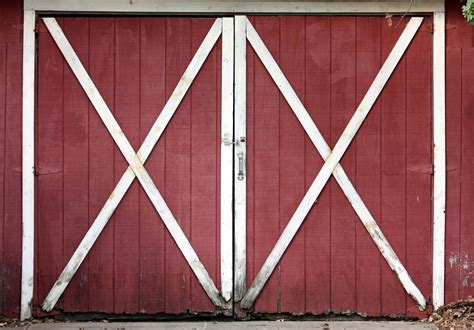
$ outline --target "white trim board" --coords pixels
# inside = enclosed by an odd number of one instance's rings
[[[427,13],[444,11],[444,0],[404,1],[406,2],[380,1],[346,2],[342,1],[330,2],[319,2],[309,1],[305,2],[261,1],[243,1],[239,2],[213,1],[194,2],[190,1],[136,0],[83,0],[79,1],[51,0],[24,0],[24,10],[31,10],[48,12],[113,13],[147,13],[168,14],[172,13],[199,14],[209,13],[216,14],[273,14],[277,13],[310,14],[375,14],[396,13],[400,14],[413,13]]]
[[[446,215],[445,213],[446,207],[446,106],[445,85],[446,81],[445,76],[445,13],[434,13],[433,18],[434,33],[433,34],[433,144],[434,168],[433,191],[433,273],[432,283],[433,309],[435,310],[444,305],[445,279],[445,241]]]

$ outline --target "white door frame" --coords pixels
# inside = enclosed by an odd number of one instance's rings
[[[154,14],[158,15],[187,14],[227,15],[232,14],[301,14],[311,15],[334,14],[375,15],[416,13],[417,14],[433,14],[433,123],[434,144],[433,233],[433,285],[432,292],[434,309],[444,305],[445,205],[446,199],[445,96],[445,10],[444,0],[426,0],[422,2],[379,2],[269,2],[226,2],[222,1],[188,2],[153,0],[98,0],[24,0],[23,51],[23,95],[22,118],[22,262],[21,306],[20,319],[31,319],[34,284],[34,212],[35,205],[34,168],[34,147],[36,32],[36,21],[39,14],[79,13],[128,14]],[[243,253],[236,253],[234,261],[236,286],[235,291],[236,298],[242,298],[246,288],[236,283],[245,283],[245,234],[245,221],[240,218],[236,208],[235,221],[235,243]],[[238,180],[239,162],[240,153],[245,153],[245,143],[239,143],[235,149],[236,183],[236,192],[241,191],[246,179]],[[236,32],[236,66],[245,67],[245,63],[239,62],[237,55],[245,45],[241,39],[242,33],[238,33],[243,23],[236,20],[235,26]],[[236,117],[241,116],[246,103],[235,102]],[[245,137],[245,124],[236,127],[236,137]],[[245,189],[236,199],[236,205],[245,205]],[[236,100],[242,93],[238,86],[240,70],[236,70]],[[220,262],[228,269],[232,262],[228,256]],[[222,295],[230,297],[226,292],[230,290],[228,281]],[[221,240],[228,236],[230,231],[226,230],[221,233]],[[245,170],[243,160],[240,169]],[[229,277],[229,272],[220,276]]]

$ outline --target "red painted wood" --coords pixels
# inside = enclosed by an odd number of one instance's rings
[[[471,187],[467,183],[470,179],[472,163],[470,156],[472,134],[470,113],[473,98],[468,81],[472,76],[469,61],[472,56],[472,29],[466,25],[460,14],[458,5],[454,3],[447,3],[448,17],[447,37],[448,45],[447,89],[448,161],[447,254],[447,273],[446,300],[451,301],[473,293],[471,287],[462,285],[465,279],[469,282],[469,273],[472,269],[463,269],[464,264],[471,267],[466,255],[470,258],[473,250],[471,241],[470,220],[470,201],[473,195]],[[17,171],[21,166],[21,39],[21,31],[12,25],[21,24],[21,0],[0,3],[0,12],[13,16],[15,24],[5,18],[0,25],[0,52],[5,51],[6,70],[4,74],[0,66],[0,100],[2,91],[1,84],[5,82],[5,100],[0,102],[0,114],[4,113],[4,127],[0,122],[0,134],[4,139],[3,148],[0,138],[0,162],[4,169],[1,198],[4,207],[1,216],[1,226],[4,234],[0,236],[3,261],[3,285],[0,281],[0,300],[3,300],[4,308],[0,312],[9,316],[18,317],[19,311],[21,260],[21,174]],[[391,83],[385,88],[380,117],[380,129],[382,133],[378,138],[381,144],[381,194],[377,197],[375,183],[365,186],[362,180],[363,173],[362,164],[368,163],[369,152],[361,148],[363,138],[369,139],[369,135],[378,127],[369,125],[375,112],[370,115],[367,122],[362,128],[356,142],[351,148],[357,147],[355,162],[357,169],[354,181],[357,181],[357,188],[382,227],[389,240],[404,261],[407,252],[408,268],[416,266],[413,258],[421,258],[421,255],[411,255],[409,247],[414,241],[410,226],[410,206],[409,188],[411,180],[408,175],[405,195],[404,178],[407,174],[404,157],[405,138],[394,134],[390,129],[394,124],[405,128],[404,112],[405,96],[398,107],[396,93],[403,94],[409,82],[405,81],[403,72],[401,72],[398,83]],[[140,273],[138,309],[148,312],[164,311],[167,287],[164,281],[167,274],[161,270],[164,262],[164,229],[161,224],[151,228],[157,217],[143,193],[140,191],[140,219],[138,232],[140,236],[138,262],[140,267],[135,271]],[[329,200],[330,193],[326,187],[304,226],[306,245],[305,254],[306,264],[305,284],[306,288],[306,310],[310,312],[328,310],[329,302],[329,247],[328,241],[329,227]],[[330,18],[322,17],[308,17],[306,24],[306,75],[305,79],[306,97],[305,104],[327,139],[331,134],[328,126],[329,120],[333,115],[328,111],[319,111],[320,107],[328,108],[329,87],[324,83],[330,78],[327,73],[330,39],[327,25]],[[85,307],[85,298],[90,311],[104,311],[113,312],[114,300],[113,280],[114,260],[114,219],[112,219],[84,264],[89,266],[79,271],[87,276],[88,286],[80,292],[85,295],[89,290],[89,298],[79,297],[75,304],[73,290],[79,278],[75,278],[65,294],[65,299],[60,304],[68,310],[73,310],[77,304]],[[163,25],[154,18],[148,18],[149,25],[144,23],[141,27],[142,55],[146,45],[154,46],[154,57],[141,57],[141,62],[140,133],[137,143],[141,143],[148,129],[165,101],[162,86],[167,78],[163,74],[164,65],[162,61],[166,46],[163,41]],[[87,182],[89,187],[87,211],[89,215],[88,222],[90,223],[96,215],[113,188],[114,173],[113,166],[104,166],[104,164],[113,164],[114,145],[100,121],[89,106],[88,113],[89,119],[87,129],[89,133],[88,153],[89,161]],[[114,59],[115,37],[113,19],[91,18],[90,47],[89,55],[91,72],[94,81],[110,106],[114,111],[114,84],[115,66]],[[377,284],[375,279],[368,284],[362,275],[376,277],[377,267],[370,268],[370,274],[362,274],[363,268],[356,268],[356,309],[362,313],[375,307],[370,304],[368,296],[362,296],[364,292],[376,298],[378,284],[382,293],[381,298],[382,314],[406,314],[405,302],[412,303],[410,299],[406,299],[403,290],[382,259],[381,263],[382,273],[381,282]],[[249,82],[248,102],[249,132],[248,182],[251,188],[255,185],[256,191],[265,194],[258,186],[261,180],[252,176],[253,169],[262,169],[262,165],[272,163],[260,159],[260,152],[266,145],[250,146],[255,127],[253,121],[254,115],[259,119],[261,127],[265,123],[259,112],[253,113],[253,96],[257,96],[255,101],[258,107],[266,103],[273,102],[277,93],[269,77],[255,77],[257,83],[263,79],[268,82],[268,89],[273,88],[262,102],[260,95],[254,91],[253,56],[248,60]],[[272,234],[273,241],[261,246],[260,236],[254,235],[254,223],[258,234],[270,226],[263,221],[270,221],[278,218],[278,216],[266,215],[260,210],[262,203],[256,197],[254,202],[253,190],[248,188],[249,222],[248,234],[249,240],[249,283],[258,270],[276,240],[277,230]],[[66,221],[64,231],[57,235],[61,239],[63,234],[65,238],[64,245],[58,252],[58,258],[53,258],[48,254],[49,260],[58,260],[55,272],[59,273],[76,243],[79,236],[74,230],[75,225],[83,231],[87,226],[81,227],[78,223],[74,224]],[[166,136],[151,157],[147,167],[155,179],[160,190],[164,193],[171,183],[165,183],[165,151],[164,147]],[[307,139],[305,145],[305,180],[306,186],[313,179],[322,163]],[[403,24],[396,29],[387,27],[384,19],[380,18],[381,29],[382,61],[393,45],[396,38],[401,31]],[[355,256],[358,263],[364,259],[372,260],[374,247],[369,251],[370,244],[363,240],[364,232],[356,220],[356,249]],[[80,127],[72,126],[72,111],[62,108],[65,124],[70,123],[64,131],[66,144],[75,136]],[[80,100],[84,97],[79,95],[65,69],[64,74],[64,100],[68,103],[68,98]],[[407,134],[420,123],[408,121],[409,117],[417,115],[413,111],[418,110],[412,104],[417,104],[416,97],[406,94],[407,109]],[[57,243],[41,241],[45,237],[44,230],[50,230],[39,225],[45,213],[59,211],[55,204],[55,210],[46,212],[44,209],[37,220],[38,246],[37,252],[42,251],[41,247]],[[357,58],[355,97],[360,97],[363,90],[362,84],[369,78],[360,76],[363,68],[362,57]],[[407,135],[407,165],[421,158],[421,151],[418,147],[408,143],[411,138]],[[79,36],[67,27],[75,20],[67,18],[66,33],[72,40],[74,46],[85,43],[88,37],[86,33]],[[71,145],[71,149],[65,148],[64,157],[65,167],[63,172],[84,170],[75,167],[69,156],[75,148],[80,148],[79,145]],[[367,18],[360,18],[357,27],[356,35],[359,39],[356,46],[358,55],[365,49],[359,43],[366,40],[363,36],[366,30],[360,22]],[[265,309],[265,303],[258,304],[261,311],[276,311],[278,289],[275,285],[267,295],[275,295],[271,300],[272,309]],[[66,183],[69,179],[66,175],[64,184],[80,194],[84,194],[84,183],[78,181],[75,188]],[[85,212],[79,209],[69,209],[64,208],[65,221],[74,215],[73,211]],[[372,199],[376,203],[377,198],[381,200],[381,216],[376,215],[376,206],[371,206]],[[45,255],[40,254],[37,259],[38,270],[42,269]],[[407,210],[400,214],[394,214],[397,205],[405,208],[405,197]],[[64,203],[70,199],[71,192],[64,188]],[[182,45],[191,53],[195,41]],[[168,97],[174,87],[175,82],[166,85]],[[256,60],[256,72],[265,72],[258,60]],[[43,298],[36,289],[35,303],[39,303]],[[269,137],[257,131],[256,135],[260,137],[261,142]],[[281,209],[275,202],[278,199],[272,198],[272,209]],[[215,272],[219,275],[218,256],[213,256],[216,261]],[[410,75],[410,61],[407,61],[407,80]],[[422,138],[426,138],[425,130],[429,123],[422,128]],[[192,120],[199,115],[193,111],[189,116]],[[57,161],[63,158],[59,155],[55,155],[52,161]],[[414,54],[410,56],[414,64],[418,55]],[[408,222],[407,233],[404,232],[405,218]],[[188,167],[194,166],[200,169],[191,159]],[[282,295],[282,307],[286,304],[285,295]],[[389,171],[394,168],[400,169],[397,174]],[[416,211],[426,215],[426,208]],[[283,35],[271,36],[278,41]],[[192,306],[198,306],[202,302],[194,301]],[[175,250],[176,259],[183,257]],[[193,284],[189,295],[197,289]],[[370,166],[377,168],[377,159]],[[50,289],[43,285],[43,294]],[[422,175],[415,173],[410,175],[414,178]],[[254,262],[253,255],[259,258],[259,262]],[[148,90],[143,86],[154,84]],[[40,192],[45,190],[43,186],[38,186]],[[188,37],[193,39],[194,34],[190,32]],[[192,234],[193,243],[198,237]],[[179,77],[183,72],[179,72],[173,77]],[[256,251],[264,246],[266,251]],[[51,99],[56,95],[44,95]],[[276,153],[276,159],[280,160],[280,154]],[[253,218],[253,206],[257,212]],[[341,203],[347,203],[346,199],[341,199]],[[38,289],[40,283],[39,278],[36,283]],[[260,33],[261,28],[257,23],[257,29]],[[371,139],[377,140],[376,136],[370,136]],[[80,105],[70,105],[80,109]],[[282,50],[282,56],[288,50]],[[54,143],[63,143],[60,139]],[[407,247],[405,251],[405,240],[407,240]],[[452,269],[450,260],[454,260]],[[48,56],[50,61],[55,56]],[[427,62],[419,65],[428,66]],[[150,110],[155,103],[155,110]],[[47,176],[40,177],[40,182]],[[197,228],[193,223],[191,229]],[[36,136],[41,140],[43,135]],[[76,27],[84,29],[84,25]],[[69,136],[68,131],[75,134]],[[282,285],[286,282],[282,277]],[[188,149],[193,145],[189,142]],[[370,30],[376,29],[370,25]],[[296,36],[299,31],[293,31]],[[52,84],[47,89],[54,88]],[[426,245],[420,247],[426,250]],[[280,127],[279,121],[275,126]],[[390,37],[391,32],[396,35]],[[177,199],[181,195],[175,194]],[[273,221],[269,225],[276,225]],[[215,212],[218,214],[218,205]],[[254,53],[250,48],[249,53]],[[310,44],[316,45],[310,48]],[[77,160],[78,163],[85,160]],[[218,240],[216,247],[218,252]],[[215,79],[220,82],[219,77]],[[40,117],[38,123],[42,122]],[[194,95],[193,100],[198,96]],[[284,266],[282,271],[286,271]],[[274,54],[279,55],[278,51]]]
[[[0,118],[0,155],[5,156],[6,146],[6,94],[7,60],[7,44],[0,44]],[[0,253],[0,266],[3,270],[5,266],[3,252],[5,248],[3,236],[4,237],[3,217],[5,208],[5,180],[6,178],[5,157],[2,157],[0,164],[0,233],[1,240],[0,245],[1,252]],[[0,275],[0,313],[4,315],[4,290],[5,284],[3,271]]]
[[[0,21],[0,42],[14,42],[16,43],[21,42],[21,38],[23,17],[23,2],[18,0],[19,1],[3,1],[0,7],[2,19]]]
[[[462,53],[461,49],[448,49],[446,53],[447,68],[446,75],[449,82],[446,86],[446,96],[447,110],[446,123],[447,137],[446,141],[447,155],[447,187],[446,224],[446,255],[445,259],[446,275],[445,300],[447,303],[457,301],[460,296],[460,271],[462,267],[459,236],[461,230],[460,223],[461,215],[460,211],[461,185],[461,162],[462,112],[462,84],[461,63]]]
[[[4,184],[5,188],[3,222],[3,234],[4,285],[3,292],[4,307],[3,311],[5,315],[15,316],[19,315],[21,272],[21,220],[21,174],[16,170],[21,168],[21,104],[22,76],[22,45],[18,43],[6,45],[6,56],[7,70],[5,79],[6,83],[5,120],[5,151],[4,158],[6,171]]]
[[[474,249],[474,229],[472,225],[472,215],[474,212],[474,207],[472,201],[472,196],[474,196],[474,186],[470,183],[474,182],[474,157],[472,151],[474,148],[474,121],[474,114],[473,110],[474,106],[474,92],[471,79],[474,73],[473,67],[469,64],[474,55],[474,48],[468,48],[462,50],[462,89],[462,153],[461,174],[462,178],[461,187],[461,223],[460,242],[461,260],[462,266],[460,270],[460,294],[462,298],[474,294],[474,257],[473,253]]]
[[[331,310],[342,312],[354,310],[356,306],[355,277],[355,222],[358,221],[352,208],[335,180],[331,177],[331,228]],[[356,63],[355,59],[356,47],[355,18],[335,17],[331,19],[331,111],[331,120],[330,145],[333,147],[339,139],[356,108],[355,99]],[[356,145],[352,145],[342,159],[341,164],[349,177],[353,182],[356,172],[355,165]]]
[[[330,219],[331,213],[330,186],[326,186],[312,209],[308,215],[304,225],[305,237],[305,257],[306,269],[305,284],[306,312],[316,314],[330,311],[331,292],[330,255],[331,248],[330,241]],[[330,95],[331,91],[330,76],[330,47],[331,39],[329,33],[331,25],[330,18],[313,16],[306,18],[306,24],[305,95],[304,103],[309,114],[328,143],[330,139]],[[305,141],[305,189],[309,188],[323,164],[323,160],[307,135]]]
[[[166,130],[166,149],[165,172],[166,179],[164,197],[186,236],[190,238],[191,182],[191,134],[190,130],[191,120],[191,96],[187,94]],[[168,231],[166,237],[166,253],[165,266],[166,278],[166,292],[165,313],[178,313],[184,310],[191,310],[190,291],[190,280],[191,274],[187,264]],[[167,19],[166,52],[166,94],[170,96],[191,58],[191,20],[183,18]]]
[[[191,113],[191,205],[191,242],[200,259],[211,277],[215,282],[220,275],[215,267],[221,262],[218,258],[217,242],[220,238],[220,234],[217,230],[217,223],[221,220],[216,208],[217,196],[217,188],[220,183],[216,174],[220,171],[220,164],[218,160],[216,151],[220,146],[219,139],[216,139],[217,123],[221,119],[216,110],[221,107],[218,103],[217,92],[221,87],[217,80],[217,67],[221,65],[217,60],[217,49],[218,45],[209,56],[192,86],[190,93],[192,106]],[[191,302],[193,311],[211,311],[215,308],[200,285],[195,276],[191,276]],[[192,54],[194,55],[213,23],[214,19],[192,20]]]
[[[254,244],[255,248],[254,257],[255,271],[258,272],[275,244],[283,229],[280,223],[280,184],[281,180],[280,161],[280,144],[282,138],[280,134],[280,119],[279,92],[260,60],[256,59],[254,69],[254,141],[248,141],[250,146],[253,142],[255,155],[254,162],[254,227]],[[255,305],[255,312],[277,312],[281,310],[280,268],[278,265],[261,293]],[[280,57],[280,23],[278,17],[257,17],[254,22],[254,26],[277,62]]]
[[[114,144],[108,132],[92,106],[89,104],[89,132],[90,136],[89,153],[89,225],[94,220],[115,186],[114,181]],[[114,310],[114,233],[116,217],[113,215],[88,256],[89,265],[89,310],[112,313]],[[115,26],[114,19],[108,18],[90,18],[90,42],[89,74],[109,107],[113,112],[115,108],[114,95],[114,64]]]
[[[404,57],[398,65],[386,86],[381,97],[381,169],[382,173],[381,182],[381,217],[379,223],[386,237],[403,264],[406,260],[406,247],[405,242],[406,234],[406,129],[406,60]],[[382,315],[393,315],[404,314],[406,310],[405,293],[398,279],[385,262],[382,262],[381,279]],[[381,46],[382,50],[382,62],[386,59],[405,26],[404,22],[399,23],[397,19],[391,27],[387,22],[382,22]]]
[[[88,204],[89,200],[88,181],[83,179],[89,176],[89,116],[88,99],[71,70],[65,65],[64,74],[64,131],[63,142],[65,146],[64,151],[64,192],[64,219],[63,230],[64,240],[63,253],[61,265],[65,265],[74,252],[87,231],[89,219]],[[89,55],[89,19],[84,18],[66,19],[64,23],[64,31],[84,66],[88,69]],[[63,306],[66,310],[79,311],[88,309],[88,259],[83,265],[69,285],[63,301]]]
[[[362,199],[377,222],[380,222],[381,163],[381,112],[380,101],[373,106],[371,113],[366,119],[355,140],[356,146],[356,174],[354,183]],[[380,266],[383,261],[379,251],[362,223],[357,218],[356,223],[356,307],[359,312],[369,315],[380,315],[381,307]],[[380,44],[381,32],[381,24],[385,23],[379,18],[373,17],[361,17],[357,19],[356,72],[356,105],[361,102],[381,66],[381,48]]]
[[[40,163],[59,161],[65,167],[65,178],[60,191],[53,196],[51,181],[40,182],[39,189],[44,195],[38,206],[45,214],[40,216],[51,223],[41,231],[55,232],[55,237],[41,242],[40,254],[46,256],[51,247],[60,256],[52,259],[39,258],[40,269],[48,271],[39,276],[41,284],[37,299],[40,303],[79,242],[87,228],[128,166],[69,69],[60,72],[55,67],[66,65],[45,29],[39,46],[45,45],[40,62],[42,69],[38,84],[46,82],[39,98],[40,114]],[[65,303],[58,305],[65,311],[90,311],[124,313],[183,313],[215,310],[174,242],[169,235],[141,187],[135,182],[129,190],[81,269],[65,293]],[[67,19],[65,30],[96,84],[133,147],[137,150],[215,19],[138,19],[140,18],[92,19]],[[219,286],[218,227],[218,187],[220,122],[220,51],[214,49],[195,82],[176,114],[146,166],[213,279]],[[51,206],[47,210],[41,206],[65,197],[64,231],[62,219],[53,226],[54,212],[62,210]],[[64,156],[51,148],[49,135],[61,133],[53,138]],[[51,58],[58,62],[52,67],[47,61]],[[52,175],[40,175],[41,180],[52,178]],[[58,85],[53,95],[49,87]],[[59,125],[59,131],[50,128]],[[191,195],[200,197],[191,199]]]
[[[140,312],[155,313],[164,310],[165,294],[165,275],[163,271],[165,264],[165,248],[164,239],[166,230],[159,216],[144,191],[140,187],[140,224],[140,255],[140,291],[139,295],[140,305]],[[141,40],[140,51],[142,55],[149,53],[154,56],[140,56],[140,142],[143,141],[160,113],[165,103],[165,66],[166,46],[165,42],[166,32],[166,18],[149,18],[141,20]],[[165,162],[164,135],[156,145],[145,166],[149,174],[155,181],[157,187],[162,193],[165,186],[165,174],[164,170]]]
[[[53,171],[53,174],[39,175],[37,179],[38,222],[37,269],[38,273],[37,284],[38,297],[41,301],[47,294],[62,270],[64,231],[64,151],[65,147],[63,142],[64,136],[64,68],[62,55],[48,32],[42,29],[38,36],[38,42],[42,51],[38,52],[38,81],[42,82],[38,85],[37,108],[37,139],[38,171]],[[62,299],[58,302],[58,306],[62,306]],[[59,25],[63,26],[62,20],[58,20]]]
[[[247,274],[246,278],[247,282],[247,287],[250,287],[258,271],[255,264],[255,247],[257,242],[255,242],[255,184],[255,176],[251,174],[255,172],[255,92],[255,63],[257,60],[253,49],[247,40],[246,49],[246,65],[247,77],[246,84],[247,88],[246,95],[246,136],[247,140],[246,149],[246,169],[247,173],[246,178],[247,185],[246,190],[246,216],[247,234],[246,238],[247,248],[247,265],[246,263]],[[255,18],[249,17],[250,22],[255,25]]]
[[[130,188],[115,213],[114,262],[114,313],[129,313],[138,309],[139,301],[139,218],[140,211],[139,206],[139,184],[137,179]],[[140,86],[139,65],[140,61],[139,20],[135,19],[115,19],[115,65],[114,76],[115,98],[114,113],[118,122],[136,152],[140,146],[139,135],[139,127],[140,109],[139,96]],[[115,177],[115,185],[128,166],[123,156],[116,146],[114,155]]]
[[[406,267],[413,280],[426,297],[430,297],[432,289],[431,274],[432,255],[431,240],[432,235],[431,226],[432,219],[431,206],[432,176],[428,173],[416,172],[410,169],[424,164],[428,165],[432,164],[432,156],[431,141],[432,131],[430,123],[432,122],[431,81],[432,62],[425,54],[432,54],[432,34],[428,31],[431,20],[426,19],[420,29],[421,29],[412,42],[406,56],[406,136],[406,160],[407,164],[406,193]],[[407,313],[420,313],[415,301],[407,297]]]
[[[305,133],[285,99],[281,96],[280,101],[280,210],[280,232],[284,229],[304,196],[305,190]],[[298,313],[305,310],[305,263],[305,233],[302,228],[297,234],[281,261],[280,283],[281,289],[281,311]],[[305,81],[304,77],[305,61],[305,20],[298,17],[288,17],[280,17],[280,26],[282,26],[280,37],[280,67],[302,101],[305,97]]]

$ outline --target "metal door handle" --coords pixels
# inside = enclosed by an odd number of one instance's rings
[[[238,158],[238,169],[239,167],[238,176],[238,180],[242,181],[244,178],[244,153],[242,152],[240,152],[237,154]]]

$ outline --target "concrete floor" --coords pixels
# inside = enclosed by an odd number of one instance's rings
[[[112,322],[108,323],[100,322],[68,323],[39,323],[26,325],[15,329],[95,329],[115,329],[119,330],[132,329],[136,330],[149,329],[174,329],[178,330],[225,329],[318,329],[437,329],[434,325],[418,322],[392,321],[286,321],[282,322],[276,321],[251,321],[247,322],[135,322]]]

